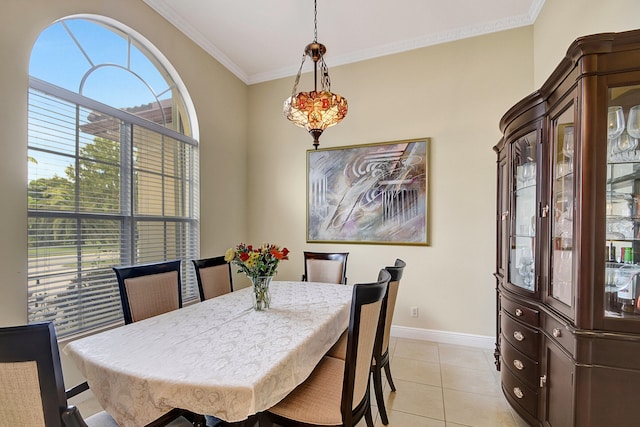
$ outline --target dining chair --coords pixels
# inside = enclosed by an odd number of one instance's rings
[[[224,256],[196,260],[192,260],[195,269],[199,292],[201,301],[216,297],[233,291],[231,264],[226,262]]]
[[[347,258],[350,253],[338,253],[310,252],[304,251],[304,273],[302,277],[302,281],[329,283],[343,284],[347,283],[346,271],[347,267]]]
[[[374,390],[381,420],[384,425],[388,425],[388,418],[384,402],[384,397],[382,391],[382,369],[384,369],[386,377],[392,391],[396,391],[391,375],[388,351],[389,347],[390,331],[392,323],[394,310],[400,282],[406,263],[400,259],[396,259],[394,266],[385,267],[385,270],[389,272],[391,277],[383,302],[383,313],[380,319],[380,323],[378,333],[380,336],[376,342],[371,368],[374,386]],[[345,331],[326,355],[333,357],[343,359],[346,357],[346,349],[347,335]]]
[[[380,319],[379,331],[378,332],[381,336],[376,342],[371,370],[373,376],[374,390],[381,421],[384,425],[388,425],[388,418],[385,406],[382,388],[382,369],[384,369],[386,377],[392,392],[397,391],[391,376],[389,357],[389,347],[390,331],[397,297],[400,283],[406,263],[400,259],[396,259],[394,266],[385,267],[385,270],[390,274],[390,278],[383,304],[383,313]]]
[[[124,317],[125,325],[171,311],[182,307],[181,280],[180,272],[181,260],[176,260],[133,266],[113,267],[117,277]]]
[[[84,420],[76,407],[68,404],[54,324],[52,322],[0,328],[0,403],[0,426],[58,427],[119,427],[112,417],[103,411]]]
[[[335,426],[354,427],[364,416],[367,427],[373,427],[369,383],[371,363],[375,341],[379,335],[378,328],[384,297],[391,275],[384,269],[378,274],[378,280],[374,283],[354,285],[347,338],[346,359],[341,359],[324,356],[308,378],[281,401],[261,415],[260,426],[272,426],[274,422],[281,426]]]
[[[129,324],[138,321],[181,308],[182,304],[181,273],[180,275],[181,259],[162,262],[130,266],[112,267],[117,276],[125,324]],[[205,426],[205,416],[181,409],[176,408],[146,427],[163,426],[167,425],[176,426],[182,425],[188,419],[195,426]]]

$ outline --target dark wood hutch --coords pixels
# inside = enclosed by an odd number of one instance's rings
[[[496,365],[501,372],[502,389],[509,403],[531,425],[562,427],[573,426],[640,426],[640,144],[640,30],[626,32],[598,34],[577,39],[569,48],[566,56],[541,88],[518,103],[505,114],[499,124],[504,137],[494,148],[497,154],[497,257],[496,270],[498,307],[497,320]]]

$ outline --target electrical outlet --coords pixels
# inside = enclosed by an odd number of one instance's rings
[[[419,311],[417,306],[412,306],[411,309],[411,313],[410,311],[411,317],[418,317],[419,315]]]

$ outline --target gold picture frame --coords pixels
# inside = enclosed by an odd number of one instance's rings
[[[356,243],[428,246],[428,210],[429,138],[416,139],[328,148],[307,151],[307,243]]]

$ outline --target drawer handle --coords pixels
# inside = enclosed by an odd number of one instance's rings
[[[513,334],[514,338],[518,341],[522,341],[526,338],[525,337],[523,333],[519,331],[515,331]]]
[[[524,369],[524,365],[523,362],[517,359],[514,359],[513,362],[514,367],[519,370],[523,370]]]
[[[515,311],[515,315],[519,317],[521,317],[523,315],[523,311],[519,308],[516,308]]]
[[[561,337],[562,333],[560,329],[558,328],[554,328],[552,332],[552,335],[557,338],[560,337]]]
[[[503,221],[507,219],[509,212],[510,211],[504,211],[501,216],[501,218]]]
[[[524,393],[522,391],[519,387],[514,387],[513,390],[514,395],[519,399],[521,399],[524,397]]]

